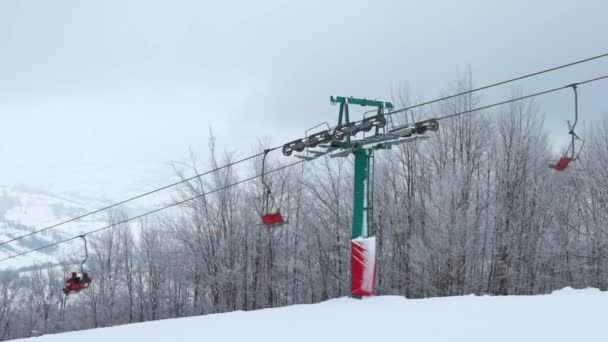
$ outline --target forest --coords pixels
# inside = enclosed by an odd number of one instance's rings
[[[533,98],[441,121],[439,131],[426,133],[431,139],[397,146],[376,154],[374,170],[374,234],[377,240],[378,268],[376,294],[420,298],[462,295],[526,295],[547,293],[564,287],[608,289],[608,166],[608,119],[581,127],[578,134],[586,140],[578,160],[564,172],[556,172],[547,165],[559,158],[558,148],[552,147],[545,124],[545,114]],[[352,158],[321,158],[268,175],[274,195],[289,223],[283,227],[268,229],[259,225],[261,183],[247,182],[180,204],[177,209],[118,226],[89,237],[89,257],[86,266],[94,281],[90,288],[64,300],[63,282],[80,260],[67,258],[62,265],[25,272],[7,271],[0,273],[0,340],[170,318],[318,302],[348,294],[348,284],[352,189]],[[228,168],[180,185],[171,196],[176,202],[222,187],[259,173],[261,158],[253,160],[245,171]],[[396,120],[401,123],[418,121],[437,113],[451,113],[469,110],[482,104],[477,94],[468,94],[400,114]],[[212,138],[207,152],[191,155],[188,167],[175,168],[180,178],[234,161],[235,153],[218,151]],[[456,80],[448,89],[450,94],[474,88],[470,75]],[[119,222],[130,215],[126,208],[108,213],[108,223]],[[274,153],[267,168],[273,169],[294,161]],[[412,105],[411,94],[403,93],[393,99],[397,107]],[[564,150],[569,138],[564,128]],[[510,96],[517,97],[522,90],[514,90]]]

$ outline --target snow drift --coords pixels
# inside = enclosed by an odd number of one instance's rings
[[[366,298],[362,300],[342,298],[312,305],[301,305],[247,312],[238,312],[151,322],[32,338],[21,341],[49,342],[58,341],[66,342],[128,341],[218,341],[311,342],[332,341],[465,341],[469,342],[506,341],[608,341],[608,325],[605,320],[608,307],[608,293],[590,289],[584,290],[563,289],[550,295],[536,296],[481,297],[469,296],[412,300],[391,296]]]

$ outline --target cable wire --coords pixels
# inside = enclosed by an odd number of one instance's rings
[[[262,176],[264,174],[259,174],[231,184],[209,191],[196,196],[164,206],[106,226],[53,243],[0,259],[1,262],[15,258],[48,248],[71,241],[80,237],[96,233],[152,214],[177,206],[201,197],[253,180]],[[438,121],[473,112],[498,106],[509,103],[518,101],[554,92],[568,88],[574,85],[582,85],[606,79],[608,79],[607,75],[547,90],[492,104],[472,109],[435,118]],[[307,160],[301,160],[296,162],[289,164],[264,173],[266,174],[276,172],[305,162]],[[196,178],[196,176],[189,178],[189,180]],[[263,154],[263,152],[255,156]],[[254,157],[247,157],[250,159]]]
[[[190,201],[224,190],[261,177],[263,175],[261,174],[256,175],[204,193],[152,210],[105,226],[85,233],[74,236],[49,244],[33,249],[6,257],[0,260],[2,262],[22,256],[38,251],[55,246],[92,234],[115,227],[115,226],[130,222],[170,208],[178,206]],[[267,174],[275,172],[297,165],[306,161],[307,160],[301,160],[296,162],[282,166],[276,169],[265,172]]]
[[[572,87],[574,85],[581,85],[585,84],[590,83],[608,78],[608,75],[603,76],[587,80],[580,82],[559,87],[548,90],[535,93],[504,101],[476,108],[469,110],[451,114],[435,118],[437,121],[446,119],[465,114],[471,113],[477,111],[494,107],[509,103],[518,101],[554,92]]]
[[[29,233],[9,239],[0,243],[0,246],[2,246],[15,241],[52,229],[104,211],[153,194],[192,180],[238,164],[258,157],[264,154],[266,152],[261,152],[224,165],[195,175],[191,177],[160,187],[144,193],[98,209],[86,213],[66,220],[41,229],[33,231]],[[277,149],[280,147],[275,147],[273,148],[267,150],[272,151]]]
[[[420,103],[407,107],[387,112],[385,115],[390,115],[402,112],[419,107],[431,104],[449,99],[460,96],[465,95],[498,86],[510,83],[546,73],[562,69],[576,65],[603,58],[608,57],[608,53],[598,55],[569,63],[532,73],[502,81],[458,93],[432,100]]]
[[[494,87],[510,83],[546,73],[562,69],[576,65],[607,57],[608,57],[608,53],[602,54],[554,67],[528,74],[502,81],[483,86],[462,92],[446,96],[399,109],[385,112],[382,115],[389,116],[423,106],[439,102],[460,96],[469,94]],[[364,119],[357,121],[353,121],[350,123],[361,123]],[[507,101],[503,103],[495,104],[496,106],[513,101]],[[485,108],[479,108],[472,111],[484,109]],[[375,109],[364,113],[376,111]],[[555,91],[560,89],[551,90],[547,92]],[[338,128],[335,126],[330,128],[333,129]],[[583,84],[587,82],[582,82],[578,84]]]
[[[167,185],[104,207],[52,225],[2,242],[0,242],[0,246],[55,228],[104,211],[133,201],[167,189],[183,183],[240,163],[261,156],[264,152],[259,153],[225,165],[193,176],[189,178]],[[603,58],[608,56],[608,53],[591,57],[536,72],[480,87],[463,92],[443,97],[384,113],[386,115],[390,115],[406,111],[415,108],[431,104],[449,99],[513,82],[557,70]],[[546,92],[554,92],[563,88],[559,88]],[[484,109],[490,107],[482,107],[471,111]],[[270,151],[275,150],[282,146],[269,149]],[[507,103],[512,101],[507,101],[496,105]]]

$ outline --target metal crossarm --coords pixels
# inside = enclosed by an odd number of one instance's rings
[[[388,109],[390,110],[394,108],[392,102],[384,101],[373,100],[369,100],[364,98],[346,97],[340,96],[330,96],[330,100],[331,104],[350,104],[364,106],[369,106]]]

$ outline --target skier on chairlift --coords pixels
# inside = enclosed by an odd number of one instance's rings
[[[88,258],[88,252],[86,239],[82,236],[79,237],[83,239],[85,246],[85,257],[81,264],[81,271],[82,277],[78,277],[77,272],[72,272],[70,277],[66,281],[63,291],[66,296],[72,293],[77,293],[83,289],[87,289],[93,280],[88,276],[88,273],[84,271],[84,264]]]

